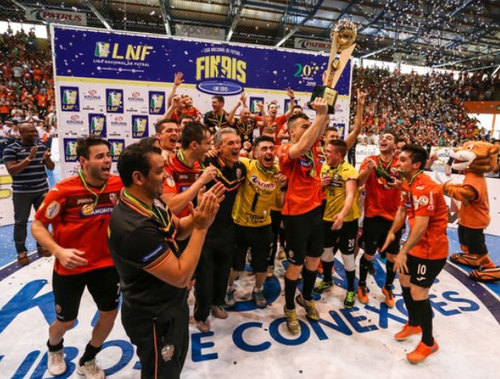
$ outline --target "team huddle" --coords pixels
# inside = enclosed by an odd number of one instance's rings
[[[432,332],[432,311],[428,296],[429,289],[444,265],[448,254],[447,224],[448,213],[441,187],[423,172],[428,159],[426,150],[418,146],[402,144],[392,132],[382,133],[379,144],[380,154],[366,158],[358,170],[344,159],[359,134],[365,95],[358,91],[358,103],[354,129],[345,140],[339,139],[338,130],[330,126],[326,100],[317,97],[311,105],[317,114],[312,122],[300,109],[292,109],[282,120],[278,131],[276,111],[268,116],[274,127],[263,127],[258,136],[244,128],[247,109],[243,109],[238,126],[215,108],[212,117],[218,124],[212,128],[192,119],[166,118],[157,121],[156,135],[126,147],[120,156],[118,164],[119,177],[112,174],[108,141],[92,136],[78,141],[77,153],[81,168],[77,175],[63,180],[50,190],[36,214],[31,230],[38,242],[55,256],[53,282],[57,319],[49,328],[49,372],[56,376],[66,372],[62,336],[74,325],[84,287],[88,288],[99,309],[99,319],[77,367],[78,373],[92,378],[105,377],[95,358],[113,327],[122,293],[121,317],[123,325],[140,358],[142,378],[179,377],[184,363],[189,341],[187,296],[192,288],[195,296],[194,318],[197,328],[204,333],[211,329],[209,314],[224,320],[237,300],[234,284],[249,261],[255,276],[252,298],[258,308],[268,305],[263,289],[266,278],[272,276],[278,245],[285,251],[287,261],[284,284],[286,327],[291,335],[301,334],[296,304],[303,308],[308,319],[319,320],[321,316],[316,308],[313,292],[324,295],[332,285],[334,256],[339,249],[348,281],[343,307],[352,308],[356,301],[365,304],[371,302],[366,275],[374,273],[373,259],[378,252],[386,260],[386,281],[382,290],[387,308],[394,307],[394,280],[398,271],[409,322],[394,337],[400,341],[418,333],[423,336],[416,349],[406,356],[411,363],[418,363],[439,349]],[[410,229],[406,241],[400,246],[401,235],[407,219]],[[300,280],[303,288],[297,295],[297,285]],[[360,283],[355,287],[356,272]],[[323,278],[318,282],[318,268]],[[280,142],[284,134],[289,141]]]

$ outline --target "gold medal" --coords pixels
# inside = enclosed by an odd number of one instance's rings
[[[86,204],[82,207],[81,211],[84,216],[88,216],[94,213],[95,205],[93,204]]]

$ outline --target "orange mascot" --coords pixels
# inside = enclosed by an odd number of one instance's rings
[[[461,202],[458,214],[458,233],[460,245],[463,252],[452,254],[450,260],[455,263],[475,268],[469,274],[471,279],[483,282],[490,282],[500,280],[500,267],[496,266],[489,256],[485,242],[484,230],[489,224],[490,220],[487,184],[483,174],[496,169],[499,147],[488,142],[476,141],[468,141],[462,147],[458,148],[451,154],[453,161],[452,168],[464,172],[465,176],[463,184],[453,184],[449,182],[443,184],[443,192],[450,197]]]

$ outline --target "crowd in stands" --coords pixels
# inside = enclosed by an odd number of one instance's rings
[[[15,34],[10,29],[0,37],[0,138],[19,138],[18,124],[23,121],[29,121],[34,122],[44,143],[55,135],[56,126],[54,84],[50,50],[40,45],[32,29],[27,35],[24,31],[20,31]]]
[[[476,138],[489,139],[489,133],[480,127],[477,120],[469,117],[463,106],[463,101],[474,100],[493,100],[498,89],[500,78],[499,72],[492,78],[491,70],[487,73],[482,71],[461,74],[455,79],[452,74],[433,72],[427,75],[403,74],[380,68],[361,68],[354,69],[353,94],[357,88],[367,92],[366,109],[363,122],[363,131],[359,139],[360,143],[376,143],[376,136],[382,131],[391,129],[407,140],[422,145],[456,146],[466,139]],[[52,62],[48,45],[39,44],[32,29],[27,35],[23,30],[15,34],[9,30],[0,37],[0,138],[19,138],[17,123],[28,120],[35,123],[44,142],[57,134],[54,86]],[[355,115],[355,101],[352,101],[351,118]]]
[[[495,79],[481,74],[467,75],[460,75],[458,79],[454,79],[452,73],[441,73],[435,72],[425,75],[418,75],[413,72],[409,74],[402,74],[398,71],[392,72],[386,69],[376,68],[359,68],[354,71],[354,88],[362,88],[367,94],[367,105],[363,122],[364,129],[361,140],[373,144],[373,137],[382,131],[391,129],[395,131],[398,135],[420,145],[456,146],[466,139],[478,138],[489,139],[489,133],[479,125],[477,120],[468,116],[463,105],[463,101],[471,100],[473,94],[481,95],[481,99],[491,98],[495,86],[494,81],[498,85],[499,77],[497,73]],[[487,96],[482,89],[487,88]]]

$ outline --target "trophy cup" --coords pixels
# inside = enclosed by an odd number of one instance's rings
[[[332,45],[326,74],[323,78],[323,86],[315,86],[312,93],[310,101],[308,105],[311,109],[311,104],[316,97],[322,97],[328,102],[328,113],[333,114],[335,104],[337,97],[337,93],[334,89],[355,47],[355,41],[357,34],[357,28],[355,24],[350,21],[342,20],[334,28],[331,35],[332,41]],[[336,57],[338,52],[340,52],[339,58]]]

